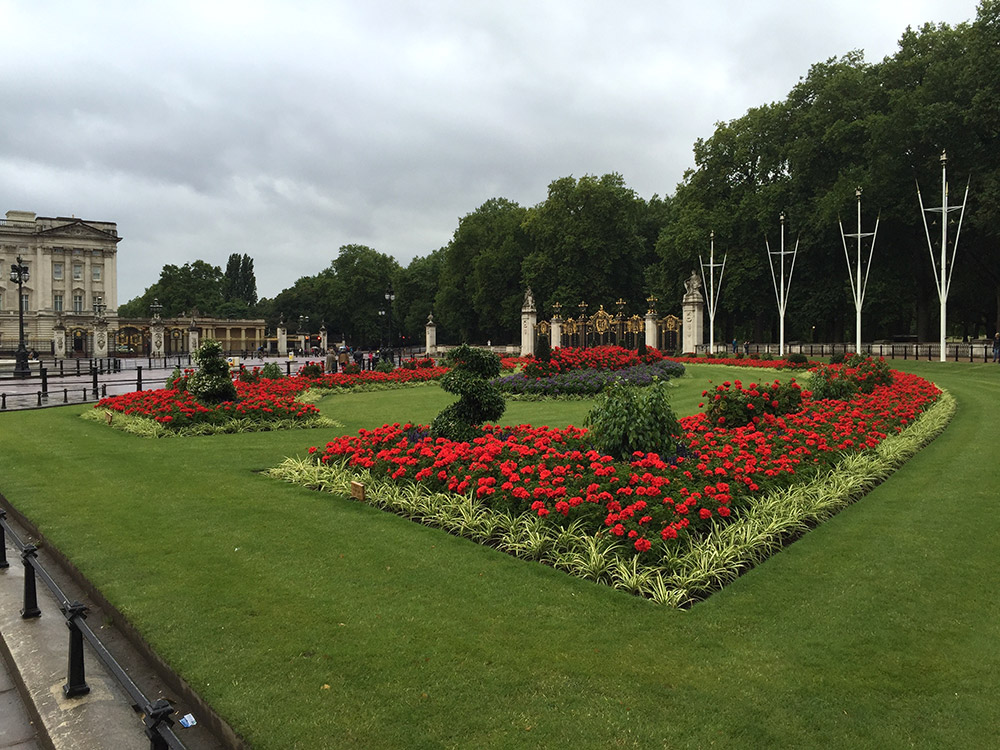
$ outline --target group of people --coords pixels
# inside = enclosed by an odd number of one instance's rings
[[[383,352],[381,356],[378,352],[370,351],[364,351],[347,346],[341,346],[338,351],[337,347],[328,348],[325,360],[325,371],[329,373],[342,372],[352,363],[362,370],[372,370],[382,357],[393,357],[392,351]]]
[[[732,342],[732,354],[738,354],[739,352],[738,340],[735,337]],[[749,340],[743,341],[743,350],[744,356],[748,356],[750,343]]]

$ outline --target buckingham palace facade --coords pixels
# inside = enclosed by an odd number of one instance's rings
[[[19,305],[23,313],[26,347],[40,356],[69,357],[96,357],[152,354],[167,355],[188,352],[202,338],[216,338],[228,350],[253,350],[264,342],[264,320],[222,320],[211,318],[183,320],[150,319],[130,320],[118,318],[117,275],[118,244],[121,240],[114,222],[85,220],[74,217],[41,217],[30,211],[10,210],[0,222],[0,266],[5,272],[0,281],[0,358],[11,355],[19,344]],[[31,272],[18,297],[18,286],[5,271],[18,261]]]

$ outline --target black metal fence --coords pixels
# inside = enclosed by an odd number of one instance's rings
[[[20,554],[24,569],[24,593],[21,617],[27,619],[41,616],[37,599],[36,576],[41,578],[55,597],[69,629],[67,681],[63,687],[65,698],[73,698],[87,694],[91,690],[86,681],[83,646],[84,638],[90,643],[97,657],[119,683],[143,716],[144,732],[149,739],[151,750],[187,750],[185,746],[172,730],[172,714],[176,712],[170,702],[162,698],[151,702],[110,653],[85,620],[89,608],[80,602],[70,601],[42,565],[37,556],[38,548],[32,544],[22,542],[7,523],[5,510],[0,509],[0,568],[10,567],[6,555],[6,536],[9,535],[14,546]]]
[[[861,345],[861,354],[888,359],[921,360],[935,361],[940,360],[940,343],[873,343]],[[960,342],[946,343],[945,352],[947,361],[989,362],[992,358],[992,341],[964,343]],[[793,342],[785,344],[785,354],[794,353],[801,353],[812,359],[854,353],[856,348],[853,344],[842,343],[836,344],[813,344]],[[746,348],[751,355],[765,353],[778,357],[779,344],[749,344]],[[731,344],[716,341],[714,351],[715,356],[724,356],[732,353]],[[709,344],[698,346],[698,354],[709,353]],[[744,345],[738,342],[738,353],[744,353]]]

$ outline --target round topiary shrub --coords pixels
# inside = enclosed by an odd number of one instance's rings
[[[808,359],[806,355],[800,352],[789,353],[786,357],[786,361],[791,364],[808,364]]]
[[[431,425],[431,435],[457,441],[468,441],[476,438],[478,426],[489,421],[495,421],[501,417],[505,409],[505,399],[498,386],[490,381],[500,375],[500,358],[492,352],[472,348],[464,344],[448,354],[451,369],[441,380],[441,387],[448,392],[459,395],[459,400],[445,408],[436,416]]]
[[[235,386],[230,375],[229,365],[224,356],[220,342],[208,339],[193,353],[193,360],[199,369],[188,378],[187,391],[200,401],[207,403],[218,403],[237,400],[237,394]]]
[[[629,460],[634,452],[655,453],[664,458],[677,452],[677,439],[683,433],[669,402],[669,387],[665,382],[655,378],[653,384],[645,387],[637,387],[618,380],[600,394],[585,420],[594,448],[602,453],[623,460]]]

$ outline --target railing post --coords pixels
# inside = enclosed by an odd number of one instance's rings
[[[37,406],[40,407],[42,406],[42,395],[43,395],[41,391],[37,391]]]
[[[137,373],[137,380],[136,391],[138,392],[143,390],[142,383],[142,367],[137,365],[136,369]]]
[[[60,378],[64,377],[64,360],[59,360],[60,376]]]
[[[98,370],[96,366],[91,369],[92,379],[92,387],[96,398],[98,391]]]
[[[0,509],[0,569],[5,569],[10,567],[6,555],[5,528],[2,522],[6,520],[7,515],[5,510]]]
[[[42,393],[47,396],[48,394],[47,369],[44,367],[40,367],[41,383],[42,389]]]
[[[64,403],[68,403],[68,389],[66,388],[64,388]]]
[[[169,750],[169,745],[159,732],[159,727],[162,723],[169,727],[173,723],[169,716],[174,712],[174,708],[167,700],[160,698],[148,707],[144,716],[144,722],[146,726],[145,733],[150,740],[150,750]]]
[[[6,399],[7,395],[4,391],[4,393],[0,394],[0,410],[6,410],[7,406],[6,405]]]
[[[37,604],[37,597],[35,575],[32,559],[37,558],[37,547],[29,543],[23,549],[21,555],[24,568],[24,605],[20,612],[23,619],[29,619],[41,616],[41,612]]]
[[[67,683],[62,687],[65,697],[70,698],[90,693],[90,687],[86,684],[85,675],[83,640],[83,635],[76,621],[77,617],[85,619],[88,607],[78,602],[74,602],[70,604],[65,604],[60,608],[67,620],[67,626],[70,632]]]

